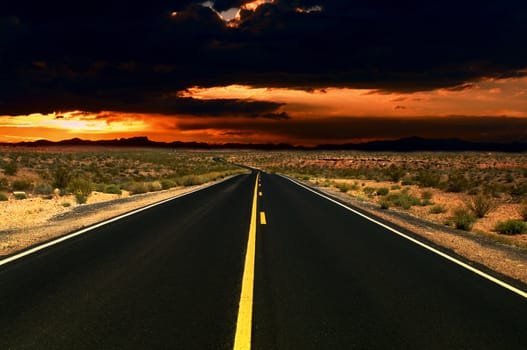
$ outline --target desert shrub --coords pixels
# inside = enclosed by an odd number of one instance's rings
[[[148,190],[152,192],[157,191],[163,190],[162,189],[162,184],[158,181],[154,181],[149,183],[148,184]]]
[[[527,195],[527,182],[524,182],[513,186],[509,189],[509,193],[514,197],[522,197]]]
[[[347,184],[343,183],[338,183],[334,186],[339,189],[339,191],[344,193],[348,192],[349,188],[349,186]]]
[[[14,191],[13,194],[15,198],[15,199],[20,200],[26,199],[27,198],[27,194],[25,192],[21,191]]]
[[[383,209],[389,209],[391,203],[390,202],[390,201],[385,198],[383,198],[383,200],[382,198],[380,202],[379,205],[380,203],[380,208]]]
[[[461,230],[470,231],[472,228],[473,224],[477,221],[477,217],[473,214],[471,210],[461,207],[454,209],[452,219],[456,228]]]
[[[15,176],[18,171],[18,166],[16,162],[17,161],[10,161],[4,165],[4,172],[6,175]]]
[[[400,207],[404,209],[409,209],[414,205],[420,205],[420,200],[406,192],[401,192],[403,193],[395,194],[395,193],[387,195],[386,200],[387,200],[395,205],[395,206]]]
[[[460,174],[452,174],[454,175],[450,175],[445,189],[448,192],[459,193],[464,191],[468,188],[469,184],[467,179],[466,179],[464,175]]]
[[[525,202],[521,204],[520,209],[520,214],[524,221],[527,221],[527,202]]]
[[[422,200],[421,205],[426,206],[432,204],[431,199],[432,201],[433,195],[434,194],[430,191],[423,191],[421,194],[421,196]]]
[[[6,178],[0,178],[0,190],[7,190],[9,187],[8,179]]]
[[[132,182],[128,187],[128,192],[129,190],[131,194],[139,194],[148,192],[148,187],[146,183],[142,182]]]
[[[384,187],[380,188],[379,187],[376,191],[376,194],[382,196],[384,196],[388,194],[389,193],[389,189]]]
[[[162,189],[169,189],[173,187],[177,186],[177,185],[174,181],[165,179],[164,178],[161,182]]]
[[[0,201],[7,201],[8,199],[8,198],[7,194],[3,193],[0,192]]]
[[[110,194],[116,194],[121,195],[122,193],[122,192],[119,186],[115,184],[110,184],[105,186],[104,187],[102,191],[102,192]]]
[[[359,190],[360,186],[359,188],[359,184],[356,180],[353,184],[349,185],[349,189],[355,191]]]
[[[65,207],[70,207],[71,205],[71,203],[67,202],[62,203],[62,206]]]
[[[416,183],[410,178],[406,177],[402,180],[401,184],[404,186],[414,185]]]
[[[429,213],[432,214],[439,214],[444,213],[448,210],[446,208],[441,205],[434,205],[434,206],[430,208]]]
[[[12,185],[12,189],[15,191],[26,191],[31,190],[31,189],[33,186],[32,182],[30,180],[24,179],[21,179],[13,181]]]
[[[404,176],[405,172],[404,170],[392,164],[388,169],[387,172],[387,174],[389,178],[392,182],[399,182],[402,177]]]
[[[470,190],[468,190],[467,194],[471,195],[475,195],[479,194],[480,190],[478,189],[480,188],[475,187],[471,188]]]
[[[392,187],[391,185],[391,190],[397,190],[401,189],[401,186],[399,185],[393,185]]]
[[[496,205],[492,198],[488,196],[482,195],[477,195],[470,198],[466,203],[467,207],[472,211],[475,216],[479,218],[483,218],[488,213],[495,209]]]
[[[73,176],[72,175],[71,169],[67,168],[63,166],[60,166],[53,172],[52,177],[53,180],[52,185],[53,187],[61,189],[65,189],[68,187]]]
[[[365,194],[369,197],[372,197],[375,192],[376,192],[375,188],[369,187],[365,187],[363,190]]]
[[[53,187],[49,184],[45,183],[41,183],[39,184],[38,184],[34,187],[33,192],[36,194],[45,195],[49,195],[53,194]]]
[[[93,188],[91,182],[87,179],[80,177],[74,177],[70,182],[69,186],[69,190],[73,193],[78,204],[82,204],[86,203],[87,199],[91,193]]]
[[[199,185],[203,183],[204,183],[204,181],[202,177],[197,175],[187,175],[182,177],[182,181],[181,182],[183,186],[188,186]]]
[[[417,175],[415,179],[415,182],[421,187],[437,187],[440,181],[440,175],[434,172],[433,172],[426,170],[421,170]]]
[[[527,230],[527,225],[525,222],[518,220],[510,219],[506,221],[501,221],[496,224],[495,229],[498,233],[508,235],[524,234]]]

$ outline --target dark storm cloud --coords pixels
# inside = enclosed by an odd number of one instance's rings
[[[308,89],[330,87],[359,87],[401,91],[411,91],[460,86],[483,77],[503,78],[524,75],[519,71],[527,67],[527,2],[513,0],[489,1],[422,1],[284,0],[260,6],[256,11],[242,11],[238,28],[229,28],[212,9],[201,5],[201,1],[104,1],[74,2],[18,0],[6,2],[0,9],[0,114],[13,114],[70,108],[130,110],[138,106],[149,106],[156,112],[155,100],[192,86],[213,86],[234,84]],[[224,0],[214,2],[215,11],[220,11],[239,6],[248,1]],[[321,11],[302,11],[315,7]]]
[[[248,124],[235,121],[216,121],[204,123],[193,121],[182,121],[178,123],[178,128],[182,130],[200,130],[204,129],[237,130],[241,132],[257,132],[294,140],[300,144],[309,144],[317,140],[329,140],[339,143],[355,139],[395,139],[417,135],[429,138],[458,138],[470,140],[490,142],[500,142],[527,141],[527,120],[520,118],[451,116],[447,117],[418,118],[344,117],[320,119],[298,120],[293,119],[280,123],[274,123],[263,120]]]
[[[207,117],[241,117],[254,118],[277,119],[289,119],[288,113],[276,111],[283,105],[279,103],[260,101],[253,101],[234,99],[224,99],[202,100],[187,98],[178,98],[175,102],[170,110],[171,114],[182,114]]]

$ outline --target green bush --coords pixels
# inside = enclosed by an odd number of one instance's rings
[[[132,194],[139,194],[148,192],[148,187],[146,183],[142,182],[132,182],[128,187],[128,191]]]
[[[401,183],[404,186],[414,185],[415,184],[413,180],[407,177],[404,177]]]
[[[432,207],[431,207],[429,211],[430,214],[439,214],[444,213],[448,210],[446,208],[440,205],[436,205]]]
[[[31,189],[33,186],[32,182],[29,180],[23,179],[19,179],[21,180],[15,180],[12,184],[12,189],[15,191],[26,191],[31,190]]]
[[[163,190],[169,189],[174,187],[178,185],[174,182],[174,181],[166,179],[162,179],[164,180],[161,180],[161,185]]]
[[[20,200],[27,199],[27,194],[25,192],[21,191],[17,191],[13,192],[13,194],[15,198],[15,199]]]
[[[399,182],[402,177],[403,177],[405,173],[404,169],[399,168],[392,164],[388,169],[387,172],[388,177],[389,177],[392,182]]]
[[[71,180],[69,185],[69,189],[74,195],[78,204],[82,204],[86,203],[87,199],[92,191],[93,187],[90,181],[84,178],[80,177],[76,177]]]
[[[430,191],[423,191],[421,194],[422,201],[421,205],[425,206],[430,205],[432,204],[431,199],[432,201],[433,195],[434,194]]]
[[[380,188],[379,187],[376,191],[376,194],[380,196],[384,196],[388,194],[389,193],[389,189],[384,187]]]
[[[6,175],[15,176],[18,171],[18,166],[16,162],[17,161],[10,161],[4,165],[4,172]]]
[[[36,194],[45,195],[49,195],[53,194],[53,188],[50,184],[44,183],[40,183],[35,186],[33,192]]]
[[[350,188],[349,187],[346,183],[338,183],[334,185],[336,186],[335,187],[339,189],[340,192],[347,193]]]
[[[183,186],[190,186],[199,185],[205,182],[201,176],[195,175],[188,175],[183,177],[181,182]]]
[[[398,194],[394,193],[387,195],[386,199],[395,205],[395,206],[400,207],[404,209],[409,209],[414,205],[420,205],[421,201],[417,198],[413,196],[406,192],[403,192]]]
[[[473,224],[477,221],[477,217],[469,210],[461,207],[454,210],[452,219],[454,223],[456,228],[461,230],[470,231],[472,228]]]
[[[390,207],[390,203],[391,205],[390,201],[385,198],[383,198],[382,200],[381,198],[380,204],[380,208],[383,209],[389,209]]]
[[[67,168],[63,166],[59,166],[53,173],[52,176],[53,180],[52,185],[54,188],[65,189],[68,187],[73,177],[71,170],[71,169]]]
[[[495,229],[495,230],[501,234],[510,235],[522,234],[526,232],[527,230],[527,225],[525,222],[518,220],[510,219],[506,221],[501,221],[496,224]]]
[[[460,174],[452,174],[454,175],[450,175],[445,189],[447,193],[448,192],[459,193],[465,191],[469,186],[468,180],[466,179],[464,175]]]
[[[472,197],[468,200],[466,204],[469,209],[473,212],[475,216],[479,218],[483,218],[487,214],[493,210],[494,210],[496,206],[492,198],[488,196],[482,195],[477,195]]]
[[[436,173],[432,172],[428,170],[421,170],[417,175],[415,179],[416,183],[421,187],[436,187],[439,185],[440,179],[440,175]]]
[[[7,194],[3,193],[0,192],[0,201],[8,201],[8,197]]]
[[[104,187],[102,191],[104,193],[121,195],[122,193],[122,192],[119,186],[115,184],[111,184],[104,186]]]
[[[7,190],[9,187],[8,179],[6,178],[0,178],[0,190]]]
[[[372,197],[375,192],[376,194],[376,189],[371,187],[365,187],[363,190],[366,195],[371,198]]]
[[[148,190],[151,192],[158,191],[162,190],[162,184],[158,181],[153,181],[148,184]]]

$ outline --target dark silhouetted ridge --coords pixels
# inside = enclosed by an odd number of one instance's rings
[[[411,137],[395,140],[374,141],[363,143],[331,144],[324,144],[313,147],[295,146],[284,143],[275,144],[269,143],[252,144],[236,143],[214,144],[199,142],[184,142],[180,141],[168,142],[161,142],[149,140],[145,135],[138,137],[91,141],[74,138],[55,142],[46,140],[39,140],[32,142],[6,143],[0,143],[2,145],[32,147],[75,146],[133,147],[164,148],[199,149],[243,149],[266,150],[342,150],[406,152],[421,151],[473,151],[522,152],[527,152],[527,143],[523,142],[502,143],[490,142],[472,142],[454,138],[444,139],[427,139],[419,137]]]

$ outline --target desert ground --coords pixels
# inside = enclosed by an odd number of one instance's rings
[[[6,148],[0,150],[0,256],[5,256],[36,244],[65,234],[121,214],[195,189],[236,174],[246,172],[246,170],[227,164],[213,160],[214,154],[205,152],[140,149],[101,149],[70,147],[65,149],[49,148],[38,149],[30,148]]]
[[[325,151],[196,151],[137,149],[34,149],[6,148],[0,150],[0,256],[8,255],[32,245],[134,209],[245,171],[230,164],[212,160],[219,157],[233,163],[245,164],[268,171],[287,175],[406,229],[473,262],[527,284],[527,158],[527,154],[463,153],[416,152],[412,153]]]

